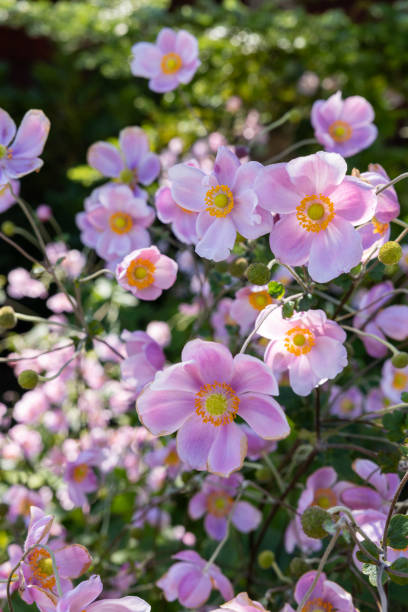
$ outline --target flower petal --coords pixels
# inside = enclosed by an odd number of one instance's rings
[[[158,47],[151,43],[142,42],[135,44],[132,48],[133,57],[131,61],[131,71],[133,75],[148,78],[153,78],[160,74],[161,67],[162,53]]]
[[[278,395],[279,391],[278,385],[275,376],[267,366],[255,357],[243,354],[239,354],[234,357],[234,373],[230,384],[236,393],[241,394],[247,392],[254,392],[274,395]]]
[[[124,162],[117,148],[107,142],[99,141],[91,146],[88,151],[87,158],[88,164],[100,172],[105,176],[110,177],[118,177],[121,172],[124,168]]]
[[[276,258],[290,265],[302,265],[307,262],[312,244],[315,237],[313,233],[302,228],[295,214],[283,215],[273,228],[270,235],[270,247]]]
[[[277,163],[265,167],[261,170],[256,178],[254,188],[258,196],[260,205],[265,209],[274,213],[287,214],[295,211],[301,200],[301,196],[291,181],[287,171],[287,163]]]
[[[240,166],[240,162],[237,156],[225,146],[222,146],[218,149],[214,165],[214,173],[220,185],[225,185],[231,187],[234,183],[236,173]]]
[[[140,182],[144,185],[148,185],[156,179],[160,172],[160,159],[155,153],[149,153],[142,158],[138,171],[138,177]]]
[[[286,167],[291,181],[298,192],[306,195],[321,194],[328,195],[341,183],[345,176],[347,169],[347,165],[344,159],[338,153],[329,153],[321,151],[314,154],[294,159],[289,162]]]
[[[204,423],[200,416],[193,414],[185,422],[180,429],[177,436],[177,452],[181,460],[187,463],[191,468],[199,470],[205,470],[207,465],[208,457],[216,436],[217,428],[210,423]]]
[[[204,523],[205,528],[207,532],[211,538],[218,541],[222,540],[225,536],[227,531],[227,519],[223,517],[218,517],[212,514],[208,513],[205,518]]]
[[[50,125],[50,121],[41,110],[30,110],[25,114],[16,134],[12,147],[13,157],[30,158],[37,158],[42,152],[49,133]]]
[[[290,433],[290,427],[281,406],[272,398],[258,393],[246,393],[240,397],[240,403],[238,413],[259,436],[264,439],[277,440],[287,437]]]
[[[335,212],[354,225],[365,223],[371,220],[374,215],[377,204],[377,198],[373,187],[355,177],[345,177],[342,183],[330,194],[330,198],[334,205]]]
[[[203,183],[206,175],[200,170],[187,164],[178,164],[169,169],[168,173],[169,177],[172,182],[171,189],[173,198],[179,205],[188,210],[199,212],[203,210],[205,206],[205,196],[208,189]]]
[[[240,501],[236,504],[232,513],[231,520],[237,529],[243,533],[247,533],[257,528],[261,521],[262,515],[260,511],[251,504],[245,501]]]
[[[178,430],[194,411],[194,394],[185,391],[171,390],[165,390],[155,391],[148,387],[137,399],[136,407],[138,414],[140,420],[145,427],[155,435],[168,435]]]
[[[175,52],[180,55],[182,60],[183,64],[188,64],[192,62],[197,58],[198,54],[198,42],[196,38],[188,32],[184,30],[178,30],[175,46]]]
[[[127,167],[131,169],[134,169],[138,167],[141,161],[149,151],[149,142],[146,133],[140,128],[136,126],[131,126],[122,130],[119,135],[119,144],[125,158]]]
[[[0,108],[0,144],[6,146],[10,143],[14,136],[16,131],[16,126],[13,120],[9,114],[5,110]]]
[[[182,361],[193,361],[197,366],[198,374],[201,380],[205,384],[212,384],[216,381],[229,384],[233,375],[234,362],[230,351],[222,344],[197,339],[189,342],[184,346],[182,353]]]
[[[228,477],[233,472],[238,470],[242,467],[247,451],[247,439],[244,431],[233,422],[227,425],[223,425],[216,428],[217,432],[214,442],[211,447],[208,457],[207,468],[209,472],[222,476]]]
[[[232,220],[228,217],[220,218],[214,217],[211,221],[204,234],[200,235],[200,215],[197,221],[197,231],[199,234],[199,240],[196,245],[196,253],[201,257],[218,262],[228,258],[235,242],[236,236],[236,229]],[[207,213],[202,213],[203,217],[207,217]]]

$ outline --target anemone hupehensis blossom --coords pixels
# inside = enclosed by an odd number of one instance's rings
[[[133,251],[124,258],[117,267],[116,272],[117,281],[123,288],[129,291],[138,298],[142,300],[155,300],[162,294],[163,289],[169,289],[176,281],[178,266],[174,260],[160,253],[156,246],[149,247]]]
[[[286,264],[298,266],[307,265],[309,273],[313,280],[324,283],[350,270],[360,263],[363,253],[361,236],[355,227],[371,220],[374,215],[377,202],[374,187],[367,183],[353,176],[346,176],[347,166],[345,160],[336,153],[319,152],[311,155],[294,159],[287,163],[280,163],[267,166],[260,172],[255,181],[255,190],[263,207],[280,215],[280,219],[274,226],[270,235],[270,247],[276,258]]]
[[[289,436],[290,428],[282,409],[271,396],[278,393],[277,382],[271,370],[257,358],[241,354],[234,357],[224,345],[197,339],[187,343],[182,352],[182,362],[157,373],[154,380],[139,397],[136,405],[140,420],[153,435],[169,435],[178,430],[177,447],[179,457],[194,469],[207,470],[221,476],[228,476],[233,472],[240,469],[247,453],[247,440],[244,430],[235,423],[236,416],[243,418],[256,433],[264,439],[277,440]]]

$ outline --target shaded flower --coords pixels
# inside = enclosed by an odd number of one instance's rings
[[[244,592],[239,594],[230,601],[223,604],[218,608],[210,612],[268,612],[259,602],[253,601],[249,598],[247,593]]]
[[[125,329],[122,333],[121,338],[125,343],[127,357],[121,361],[121,375],[127,386],[132,388],[138,394],[148,382],[152,381],[157,371],[161,370],[164,366],[165,362],[165,356],[161,347],[151,336],[146,333],[141,331],[131,332]]]
[[[157,216],[162,223],[170,223],[172,231],[179,240],[186,244],[195,244],[198,240],[196,228],[196,224],[198,213],[188,210],[177,204],[172,196],[170,187],[164,186],[159,189],[155,195],[155,204],[157,211]]]
[[[302,608],[302,612],[320,612],[320,610],[327,612],[358,612],[353,603],[351,594],[344,590],[341,586],[334,582],[327,579],[326,574],[322,572],[317,581],[316,585]],[[300,604],[314,580],[317,571],[312,570],[302,575],[295,586],[294,597],[297,603]]]
[[[352,387],[342,392],[340,387],[334,385],[331,390],[330,397],[330,413],[343,419],[353,419],[362,415],[363,411],[363,405],[364,397],[361,391],[356,387]]]
[[[400,482],[398,475],[394,473],[382,473],[380,466],[370,460],[364,459],[358,459],[353,462],[352,468],[357,475],[364,481],[365,486],[351,486],[343,491],[341,495],[342,503],[354,510],[373,509],[387,513],[389,507]]]

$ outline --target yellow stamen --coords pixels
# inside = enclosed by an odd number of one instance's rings
[[[126,213],[118,212],[112,214],[109,219],[110,227],[115,233],[120,234],[128,233],[132,229],[133,225],[133,221],[131,215]]]
[[[127,269],[126,274],[127,281],[129,285],[137,287],[139,289],[145,288],[151,285],[154,281],[155,265],[149,260],[138,257],[130,263]]]
[[[80,483],[81,482],[85,479],[88,474],[89,469],[87,465],[85,464],[78,464],[73,470],[73,478],[76,482]]]
[[[234,206],[233,194],[227,185],[218,185],[208,190],[205,196],[206,211],[212,216],[225,217],[230,213]]]
[[[408,383],[408,375],[405,374],[401,372],[395,372],[394,375],[392,385],[395,389],[400,390],[404,390]]]
[[[333,219],[335,215],[334,206],[330,199],[327,196],[321,195],[308,195],[303,198],[300,204],[296,209],[296,215],[301,226],[308,231],[315,232],[317,233],[326,229],[329,224]]]
[[[255,291],[251,293],[248,297],[249,302],[252,307],[256,310],[260,311],[264,309],[264,308],[272,303],[272,299],[266,290],[262,291]]]
[[[229,513],[233,505],[233,499],[229,496],[223,491],[212,491],[208,496],[206,502],[207,508],[210,514],[212,514],[220,518],[228,516]]]
[[[306,603],[306,605],[302,608],[302,612],[334,612],[334,608],[332,604],[320,598],[314,598],[314,599]]]
[[[324,509],[329,509],[337,504],[337,498],[335,494],[331,489],[327,488],[320,488],[315,491],[313,501],[311,505],[319,506]]]
[[[210,423],[216,426],[224,425],[232,422],[236,417],[240,401],[234,390],[228,384],[215,381],[213,384],[207,384],[200,388],[199,392],[195,395],[195,407],[196,413],[200,415],[205,423]]]
[[[179,54],[172,52],[163,56],[161,63],[161,68],[163,73],[169,75],[173,74],[179,71],[182,66],[182,60]]]
[[[36,548],[27,556],[27,560],[32,570],[33,576],[42,588],[47,589],[53,589],[56,583],[53,571],[52,561],[48,552],[42,548]]]
[[[309,329],[301,327],[294,327],[287,332],[284,341],[285,347],[287,351],[299,357],[302,354],[307,354],[312,348],[315,344],[315,340],[313,334]]]
[[[347,141],[351,138],[353,131],[353,127],[347,122],[339,120],[333,122],[330,126],[328,130],[330,135],[336,143],[342,143]]]
[[[382,223],[378,221],[375,217],[373,217],[372,222],[372,223],[374,227],[373,233],[376,234],[376,233],[382,235],[385,233],[389,226],[389,224],[387,223]]]

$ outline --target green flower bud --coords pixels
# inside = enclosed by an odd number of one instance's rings
[[[230,274],[236,277],[241,277],[244,273],[248,266],[248,262],[246,258],[242,257],[240,257],[230,264],[229,269]]]
[[[10,237],[14,235],[15,229],[15,225],[13,222],[9,221],[4,221],[1,226],[1,230],[6,236]]]
[[[262,467],[258,468],[255,472],[255,478],[258,482],[263,483],[269,482],[271,479],[271,473],[268,467]]]
[[[227,262],[228,261],[221,261],[217,263],[216,262],[215,269],[216,271],[222,274],[228,271],[229,266]]]
[[[289,111],[289,121],[293,123],[299,123],[299,122],[302,118],[302,114],[299,109],[295,108]]]
[[[331,515],[325,510],[317,506],[311,506],[302,513],[301,522],[304,533],[311,538],[320,539],[327,537],[328,533],[323,526],[324,523],[331,520]]]
[[[380,249],[378,257],[379,261],[385,265],[390,265],[398,263],[402,256],[402,250],[401,245],[397,242],[393,241],[389,241],[384,244]]]
[[[7,329],[13,329],[17,324],[17,320],[14,309],[10,306],[5,306],[0,308],[0,328]]]
[[[26,390],[30,390],[35,388],[37,384],[39,379],[38,375],[35,371],[31,370],[23,370],[18,377],[18,382],[21,387]]]
[[[247,278],[249,282],[255,285],[259,285],[260,286],[268,284],[271,275],[270,271],[266,265],[262,263],[253,263],[247,268],[246,273]]]
[[[394,355],[391,360],[392,364],[395,368],[401,369],[406,367],[407,365],[408,367],[408,353],[404,352],[400,352],[400,353]]]
[[[310,570],[310,567],[305,560],[299,557],[296,557],[291,560],[289,567],[289,571],[292,576],[297,579],[301,577],[305,573]]]
[[[263,550],[258,556],[258,565],[263,569],[269,569],[275,561],[275,555],[273,551],[269,550]]]

